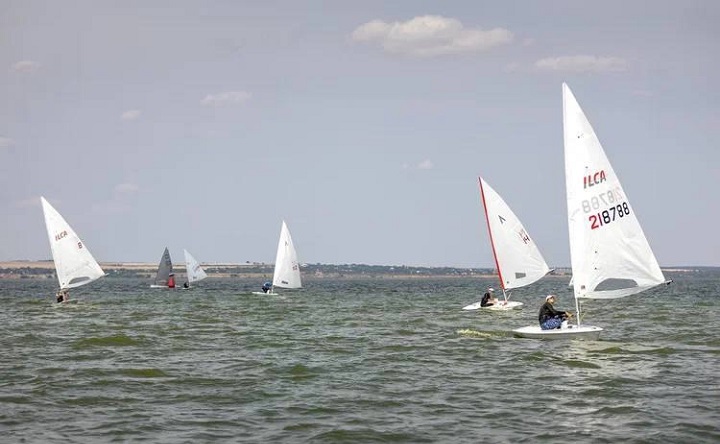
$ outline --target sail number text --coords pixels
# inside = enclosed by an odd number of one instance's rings
[[[582,201],[582,208],[584,213],[594,213],[587,216],[592,229],[596,229],[630,214],[630,209],[628,204],[624,199],[619,187],[598,194],[588,199]]]
[[[624,199],[618,187],[617,189],[607,191],[582,201],[583,213],[590,213],[609,206],[614,205]]]
[[[58,241],[62,239],[68,235],[67,231],[63,231],[55,235],[55,240]]]
[[[607,224],[617,219],[621,218],[630,214],[630,209],[626,201],[622,203],[609,208],[599,213],[588,216],[591,224],[591,229],[595,229]]]

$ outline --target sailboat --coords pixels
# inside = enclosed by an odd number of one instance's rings
[[[481,176],[479,182],[481,196],[486,217],[487,226],[501,288],[504,299],[493,305],[486,307],[481,307],[480,301],[462,308],[466,310],[485,309],[504,310],[522,307],[522,302],[509,300],[508,290],[529,285],[544,277],[550,270],[543,257],[518,218],[500,196]]]
[[[536,338],[588,337],[595,340],[603,329],[598,326],[582,325],[580,299],[610,299],[626,297],[672,281],[665,278],[637,219],[635,212],[594,131],[569,87],[563,83],[563,119],[566,189],[572,273],[572,284],[577,313],[576,324],[553,330],[541,330],[539,326],[524,327],[513,331],[517,336]]]
[[[278,246],[275,263],[273,278],[269,292],[253,292],[253,294],[264,295],[275,295],[274,288],[278,287],[290,289],[302,288],[299,262],[298,264],[297,255],[287,224],[283,220]]]
[[[72,288],[76,288],[96,280],[105,274],[90,252],[75,232],[65,220],[45,198],[41,196],[41,202],[49,241],[59,283],[58,302],[67,301],[68,291]]]
[[[185,288],[189,288],[192,283],[201,281],[207,277],[207,275],[198,262],[187,250],[184,250],[184,254],[186,266],[186,271],[188,280],[184,287]]]
[[[158,270],[153,284],[151,284],[150,288],[175,288],[175,282],[171,259],[167,246],[164,251],[158,266]]]

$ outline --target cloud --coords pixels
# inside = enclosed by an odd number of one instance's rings
[[[433,169],[435,167],[434,166],[433,162],[428,159],[426,159],[419,163],[417,166],[418,169],[425,170]]]
[[[92,211],[97,214],[110,215],[116,214],[120,214],[129,212],[133,209],[130,206],[124,203],[113,201],[108,202],[95,204],[92,207]]]
[[[14,146],[14,142],[12,139],[2,136],[0,136],[0,149],[9,148],[13,146]]]
[[[511,73],[517,72],[521,71],[522,67],[519,62],[512,62],[508,64],[503,68],[504,72]]]
[[[502,28],[496,28],[489,30],[484,30],[480,28],[466,28],[459,20],[440,16],[427,15],[414,18],[405,22],[393,22],[389,23],[379,20],[374,20],[364,24],[355,29],[351,35],[352,40],[363,43],[378,44],[388,53],[409,55],[419,57],[428,57],[482,51],[510,43],[514,36],[509,30]]]
[[[616,57],[602,57],[586,55],[579,55],[577,56],[568,56],[554,57],[541,59],[535,62],[535,68],[544,71],[569,72],[581,73],[596,72],[621,72],[627,70],[627,64],[626,60]]]
[[[241,91],[231,91],[215,94],[208,94],[203,100],[202,98],[201,104],[205,106],[219,106],[227,104],[241,103],[245,102],[251,98],[251,94],[249,92]]]
[[[135,184],[131,183],[123,183],[115,186],[115,189],[114,189],[116,193],[125,194],[133,193],[139,191],[139,186]]]
[[[40,196],[35,196],[24,199],[15,202],[15,207],[20,208],[40,207],[41,203]],[[56,205],[56,204],[61,201],[52,199],[48,199],[48,201],[53,201],[52,205]]]
[[[130,121],[135,120],[139,118],[141,114],[141,110],[128,110],[124,112],[123,112],[120,117],[122,121]]]
[[[25,60],[16,62],[12,66],[12,70],[16,72],[27,73],[34,73],[39,69],[41,65],[37,62],[29,60]]]
[[[407,163],[403,163],[401,166],[402,169],[409,169],[411,168],[421,170],[426,170],[433,169],[434,165],[432,161],[428,159],[426,159],[414,166],[411,165]]]

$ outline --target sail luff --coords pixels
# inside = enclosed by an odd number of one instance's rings
[[[493,256],[495,262],[500,284],[505,300],[507,300],[507,296],[505,293],[505,283],[502,276],[502,270],[499,263],[497,253],[494,242],[492,230],[490,222],[484,190],[484,180],[479,176],[479,182],[482,201],[485,214],[486,223],[490,240]]]

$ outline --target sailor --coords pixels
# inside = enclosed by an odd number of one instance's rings
[[[66,289],[60,289],[56,294],[56,300],[58,303],[67,302],[69,301],[69,291]]]
[[[488,288],[481,301],[481,307],[485,307],[492,306],[496,304],[498,300],[494,296],[494,288]]]
[[[264,293],[268,293],[271,289],[272,287],[272,283],[268,281],[264,283],[261,288]]]
[[[540,326],[542,330],[560,329],[564,321],[572,316],[571,312],[559,311],[554,309],[553,305],[557,300],[555,295],[547,295],[545,299],[545,303],[541,306],[538,318]]]

